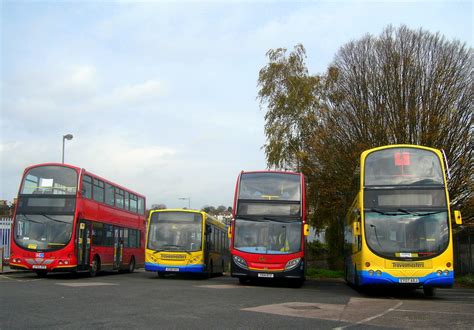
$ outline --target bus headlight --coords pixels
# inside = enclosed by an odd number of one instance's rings
[[[235,263],[236,264],[240,267],[244,269],[248,269],[248,267],[246,261],[242,258],[238,256],[234,255],[233,258],[233,259]]]
[[[287,262],[285,266],[285,270],[287,271],[293,269],[297,267],[301,260],[301,258],[296,258]]]

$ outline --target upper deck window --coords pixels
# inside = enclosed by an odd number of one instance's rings
[[[390,148],[390,149],[375,151],[369,154],[365,161],[365,186],[398,185],[440,185],[444,184],[443,176],[440,159],[434,152],[422,149],[408,148]]]
[[[21,194],[44,194],[67,195],[75,195],[77,190],[77,181],[78,179],[77,172],[73,169],[61,166],[42,166],[40,167],[35,167],[31,169],[26,173],[22,185]]]
[[[263,172],[261,173],[248,173],[242,174],[240,183],[239,194],[239,199],[264,200],[297,201],[301,200],[301,180],[299,175],[293,174],[273,173]]]

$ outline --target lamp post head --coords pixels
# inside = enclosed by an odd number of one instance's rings
[[[67,135],[63,135],[63,139],[71,140],[73,137],[73,135],[71,134],[65,134]]]

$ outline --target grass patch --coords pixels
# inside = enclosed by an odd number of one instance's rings
[[[343,271],[339,271],[324,269],[320,269],[311,267],[307,269],[306,277],[314,279],[327,278],[344,278],[344,273]]]
[[[469,275],[458,276],[460,277],[455,277],[455,283],[461,286],[465,287],[474,288],[474,274],[467,274]]]

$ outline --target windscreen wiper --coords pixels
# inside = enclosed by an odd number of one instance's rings
[[[443,212],[445,211],[435,211],[423,213],[413,212],[405,209],[401,209],[401,208],[396,211],[404,212],[403,213],[412,215],[417,216],[426,216],[434,214],[437,214]]]
[[[276,222],[287,223],[292,223],[297,221],[294,220],[288,220],[273,218],[267,217],[265,217],[262,219]]]
[[[240,220],[239,219],[243,220],[252,221],[262,222],[266,222],[269,221],[264,218],[264,219],[250,217],[246,217],[238,216],[236,220]]]
[[[382,246],[379,240],[376,228],[376,225],[370,224],[369,226],[374,229],[374,233],[375,233],[376,240],[379,246],[382,248]]]
[[[51,217],[43,213],[40,214],[45,217],[46,217],[46,218],[56,222],[64,223],[68,224],[71,222],[65,221],[64,221],[57,219]]]
[[[30,218],[24,214],[21,214],[25,219],[34,223],[43,224],[44,226],[44,222],[39,221],[35,220],[34,220]]]
[[[368,210],[374,212],[384,215],[393,216],[395,216],[400,215],[396,212],[397,213],[391,212],[385,212],[375,208],[372,208]]]

